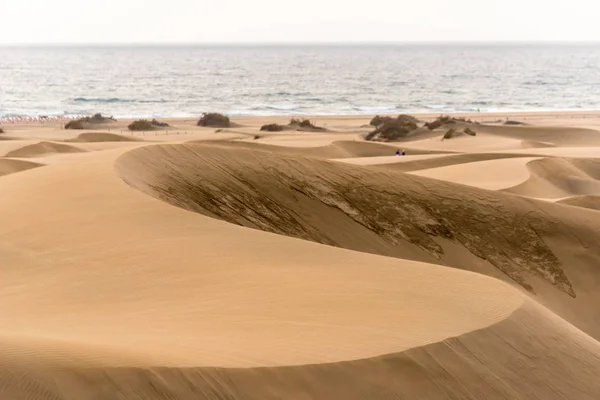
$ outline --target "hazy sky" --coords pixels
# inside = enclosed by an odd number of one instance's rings
[[[600,26],[597,22],[600,6],[597,0],[470,0],[301,0],[296,2],[279,0],[0,0],[0,43],[99,43],[238,42],[401,41],[600,41]]]

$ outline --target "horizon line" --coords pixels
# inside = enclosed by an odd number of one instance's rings
[[[278,46],[283,47],[287,46],[291,47],[296,46],[352,46],[360,45],[365,46],[370,45],[374,46],[389,45],[405,46],[416,45],[528,45],[587,45],[600,44],[600,40],[574,41],[565,41],[543,40],[534,41],[528,40],[506,40],[502,41],[491,40],[467,41],[441,40],[437,41],[431,40],[413,41],[304,41],[259,42],[241,41],[205,42],[80,42],[72,42],[24,43],[4,43],[0,42],[0,47],[79,47],[83,46],[98,47],[106,46],[115,47],[129,47],[133,46],[140,47],[167,47],[186,46],[190,47],[239,46]]]

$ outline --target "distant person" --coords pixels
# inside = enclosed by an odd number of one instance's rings
[[[396,152],[396,156],[400,156],[401,154],[400,150],[398,149]]]
[[[402,152],[402,156],[405,156],[406,154],[405,150],[403,148]]]

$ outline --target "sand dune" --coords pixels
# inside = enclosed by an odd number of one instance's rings
[[[42,141],[38,143],[27,145],[21,148],[11,151],[6,154],[6,157],[21,158],[35,157],[46,154],[67,153],[80,153],[86,151],[82,149],[74,146],[59,143]]]
[[[411,172],[415,175],[437,179],[481,188],[491,190],[500,190],[516,186],[528,180],[530,176],[530,174],[526,164],[537,158],[518,158],[511,157],[494,160],[478,161],[428,169],[423,169]]]
[[[475,171],[504,170],[512,180],[539,161],[538,171],[557,168],[595,180],[600,175],[594,159],[538,160],[525,164],[524,152],[449,154],[434,154],[439,148],[422,148],[424,155],[389,157],[395,146],[332,139],[325,136],[285,137],[275,146],[237,141],[216,141],[207,133],[208,143],[153,144],[141,142],[116,144],[82,143],[82,149],[102,145],[100,151],[92,151],[19,174],[9,174],[0,178],[0,257],[2,264],[0,299],[0,398],[37,400],[338,399],[599,399],[600,345],[598,266],[600,262],[600,212],[403,173],[402,166],[426,173],[447,165],[448,176],[465,176]],[[508,142],[490,136],[482,146],[500,148]],[[300,139],[313,146],[297,147]],[[330,146],[314,146],[330,139]]]
[[[30,169],[42,166],[44,164],[35,163],[23,160],[5,159],[0,158],[0,176],[6,175],[27,170]]]
[[[75,138],[68,141],[73,142],[93,143],[98,142],[122,142],[139,141],[142,139],[132,136],[125,136],[117,134],[102,132],[87,132],[79,135]]]
[[[281,145],[274,145],[266,143],[261,143],[241,141],[225,141],[218,143],[224,146],[235,148],[266,150],[281,154],[295,155],[309,157],[332,159],[390,156],[395,156],[396,150],[404,148],[397,145],[384,144],[360,141],[349,141],[335,141],[330,144],[322,146],[299,147],[297,146],[286,146],[284,141]],[[413,150],[409,150],[413,154],[436,154],[442,152],[417,149]],[[205,141],[192,141],[191,144],[205,143]]]
[[[559,201],[559,203],[573,206],[586,208],[594,210],[600,210],[600,196],[593,196],[585,195],[583,196],[576,196],[565,199]]]
[[[508,153],[501,152],[497,153],[440,153],[428,155],[412,156],[410,154],[404,157],[389,157],[379,160],[376,158],[366,158],[348,159],[338,160],[348,163],[359,165],[366,165],[387,170],[401,172],[407,172],[423,170],[440,168],[448,166],[457,166],[463,164],[479,162],[491,160],[498,160],[518,158],[537,157],[534,155],[530,155],[523,153]]]
[[[581,195],[600,195],[600,159],[583,159],[544,158],[539,160],[531,161],[527,165],[531,175],[529,179],[523,183],[507,189],[507,191],[516,194],[534,197],[553,198],[560,198]]]
[[[524,143],[531,144],[534,142],[542,142],[543,147],[552,146],[596,146],[600,145],[600,131],[591,129],[553,126],[509,126],[481,125],[476,132],[507,138],[528,141]]]

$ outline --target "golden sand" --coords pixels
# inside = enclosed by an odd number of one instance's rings
[[[505,115],[469,115],[485,124],[472,126],[478,135],[442,140],[443,129],[394,144],[364,142],[368,116],[313,117],[327,132],[259,132],[260,126],[283,118],[238,118],[234,129],[197,128],[192,120],[172,120],[170,130],[130,134],[125,120],[94,131],[65,131],[51,124],[5,127],[11,140],[0,140],[0,399],[63,400],[166,399],[591,399],[600,399],[600,274],[600,215],[595,204],[600,193],[600,119],[592,114],[516,115],[528,126],[510,126],[495,122]],[[396,149],[405,149],[407,156],[395,156]]]

